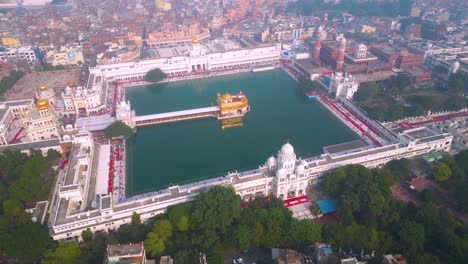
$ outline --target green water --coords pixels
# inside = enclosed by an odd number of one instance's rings
[[[251,106],[251,110],[244,118],[244,126],[221,130],[220,121],[214,118],[207,118],[138,128],[137,133],[127,141],[127,159],[128,169],[127,194],[131,195],[164,188],[171,184],[180,184],[201,179],[211,178],[224,174],[228,171],[254,169],[265,162],[269,156],[274,155],[287,140],[294,146],[296,154],[301,158],[321,153],[323,146],[354,140],[357,136],[316,101],[307,99],[298,91],[296,82],[283,71],[279,69],[273,71],[254,73],[246,73],[148,86],[128,88],[126,94],[137,114],[142,115],[204,107],[216,105],[216,93],[237,93],[241,90],[245,93]]]

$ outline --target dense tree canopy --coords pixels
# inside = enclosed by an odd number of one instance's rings
[[[304,77],[306,76],[302,76],[299,80],[299,87],[302,91],[306,93],[308,92],[312,92],[316,91],[320,88],[320,84],[318,82],[310,80],[311,79]]]
[[[148,233],[146,240],[144,242],[146,252],[153,257],[157,257],[162,255],[168,248],[172,247],[172,241],[169,239],[172,237],[173,229],[171,222],[167,220],[161,220],[154,223],[153,231]]]
[[[6,150],[0,154],[0,200],[1,204],[0,217],[0,252],[4,252],[10,257],[17,257],[21,263],[32,263],[39,258],[52,242],[50,238],[46,226],[31,222],[31,215],[24,211],[25,208],[34,206],[35,202],[46,199],[52,182],[53,171],[48,169],[51,167],[52,158],[55,159],[55,153],[49,152],[52,156],[50,157],[43,157],[41,151],[31,151],[30,157],[17,151],[12,151]]]
[[[215,186],[209,192],[201,193],[196,197],[194,205],[193,218],[197,227],[201,229],[212,230],[222,233],[222,234],[226,232],[228,227],[240,216],[240,197],[234,193],[234,189]]]
[[[158,82],[163,80],[166,78],[166,74],[161,70],[158,68],[151,70],[150,71],[146,73],[145,78],[144,76],[145,81],[152,82]]]
[[[80,250],[78,242],[70,242],[68,243],[59,243],[58,246],[50,248],[46,251],[44,253],[41,263],[46,264],[53,264],[72,263],[76,263],[78,258],[80,254]]]
[[[108,126],[105,130],[106,135],[111,138],[114,137],[119,137],[123,136],[126,137],[131,135],[134,133],[133,129],[121,121],[115,121],[115,122]]]
[[[452,172],[450,168],[444,163],[440,163],[436,165],[433,170],[433,174],[436,180],[441,182],[443,181],[447,181],[450,177],[452,174]]]
[[[324,176],[322,183],[324,190],[338,200],[339,221],[325,227],[323,232],[324,240],[337,248],[350,248],[357,251],[364,249],[370,251],[375,250],[377,255],[392,252],[402,253],[408,259],[408,263],[464,263],[468,258],[468,242],[467,229],[451,215],[448,211],[433,204],[434,200],[429,198],[422,208],[415,208],[412,203],[406,204],[392,198],[389,194],[389,187],[396,181],[405,179],[410,176],[411,161],[407,160],[402,160],[389,163],[382,170],[371,170],[358,166],[348,166],[340,168]],[[465,161],[466,155],[463,151],[453,159],[448,159],[445,163],[460,175],[464,171],[457,168],[457,159]],[[454,176],[446,182],[455,181]],[[439,252],[438,256],[431,255],[435,252]],[[443,261],[439,261],[438,257],[441,257]]]

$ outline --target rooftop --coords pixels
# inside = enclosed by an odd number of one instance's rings
[[[142,243],[139,243],[135,244],[127,244],[109,245],[107,249],[107,252],[108,256],[117,256],[138,255],[142,255],[144,250],[144,247]]]
[[[339,144],[328,146],[323,148],[324,152],[325,153],[330,154],[334,154],[344,152],[353,152],[361,150],[367,147],[367,146],[363,141],[359,140],[356,140],[352,141]]]

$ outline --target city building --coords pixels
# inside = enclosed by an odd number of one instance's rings
[[[61,106],[60,111],[64,114],[75,114],[79,116],[94,115],[103,113],[107,110],[108,98],[107,94],[109,90],[110,84],[104,81],[101,77],[91,73],[88,80],[86,87],[78,86],[74,87],[67,86],[61,94],[61,99],[63,103]]]
[[[403,256],[398,254],[396,255],[388,254],[390,255],[384,255],[383,258],[382,264],[407,264],[407,262]]]
[[[35,64],[38,60],[38,59],[35,52],[33,48],[28,46],[22,46],[24,47],[14,48],[8,48],[0,47],[0,60],[3,61],[13,61],[24,60],[28,62],[28,64]]]
[[[446,77],[448,77],[452,74],[457,73],[468,75],[468,45],[466,44],[451,43],[451,44],[440,42],[435,43],[429,42],[414,42],[410,43],[408,47],[416,52],[422,53],[424,60],[424,64],[428,66],[433,68],[437,67],[441,67],[445,69],[446,73]]]
[[[356,91],[358,90],[359,84],[351,74],[344,74],[340,72],[339,72],[332,74],[327,88],[329,93],[335,96],[335,98],[342,97],[349,99],[351,99]]]
[[[209,29],[202,27],[198,24],[191,24],[191,25],[175,30],[166,30],[154,32],[149,32],[146,39],[142,39],[138,36],[134,36],[129,38],[129,40],[133,40],[140,48],[144,42],[146,46],[153,47],[161,47],[174,46],[183,44],[187,44],[191,43],[193,39],[197,39],[200,41],[206,39],[210,36]]]
[[[396,46],[382,45],[380,46],[375,46],[371,48],[370,52],[381,60],[399,69],[404,69],[416,66],[421,66],[423,58],[423,54],[419,53],[414,53],[405,48],[401,48]]]
[[[121,81],[142,80],[146,73],[153,69],[158,68],[165,72],[169,77],[186,75],[193,72],[217,71],[247,68],[264,65],[273,65],[279,62],[281,51],[281,45],[279,44],[262,46],[253,48],[230,50],[218,52],[210,52],[200,44],[199,39],[194,39],[190,48],[188,54],[182,55],[177,52],[175,54],[172,49],[168,50],[162,49],[158,50],[160,56],[156,58],[152,58],[138,61],[100,65],[90,69],[91,77],[101,80],[105,84],[114,80]]]
[[[22,125],[19,120],[28,110],[34,107],[34,103],[32,99],[27,100],[9,101],[4,102],[0,102],[0,145],[7,145],[14,142],[17,138],[17,134],[24,129]]]
[[[114,63],[131,61],[136,60],[140,58],[140,49],[135,47],[136,48],[131,48],[113,49],[97,55],[97,64],[109,64]]]
[[[160,11],[166,12],[171,10],[172,8],[172,3],[170,1],[164,0],[155,0],[155,4],[156,8]]]
[[[391,70],[391,65],[382,61],[379,61],[377,57],[370,53],[367,46],[363,44],[358,44],[353,53],[345,53],[345,61],[343,71],[349,74],[364,74]]]
[[[20,1],[14,0],[5,0],[1,2],[0,3],[0,8],[10,8],[20,6],[40,6],[48,4],[49,4],[54,0],[24,0]]]
[[[104,264],[121,264],[125,263],[134,264],[143,264],[147,263],[144,246],[143,243],[138,243],[134,244],[128,244],[108,245],[107,248],[106,258]]]
[[[46,58],[47,62],[51,63],[53,66],[62,65],[66,66],[69,65],[78,65],[83,63],[84,59],[82,50],[81,46],[63,46],[58,50],[49,50],[47,53]]]
[[[172,264],[174,263],[173,259],[169,256],[161,256],[159,263],[162,264]]]
[[[21,46],[21,42],[16,38],[14,37],[5,36],[1,37],[1,42],[4,47],[11,47],[16,48]]]
[[[22,126],[25,130],[25,134],[28,142],[35,142],[55,138],[59,138],[59,131],[57,119],[58,118],[57,114],[50,104],[48,100],[43,98],[39,98],[36,103],[36,107],[32,107],[27,110],[23,114],[20,118],[20,122],[22,123]]]
[[[421,28],[422,28],[421,24],[411,24],[411,25],[406,26],[404,34],[405,38],[410,40],[413,39],[421,38]]]
[[[404,70],[404,73],[410,78],[413,83],[417,84],[427,82],[431,80],[432,75],[431,71],[427,71],[422,69],[418,67],[412,67]]]
[[[262,43],[266,42],[270,33],[269,26],[262,21],[251,19],[246,19],[237,24],[231,28],[225,28],[223,31],[223,36],[227,38],[248,38],[252,39],[257,42]]]
[[[53,105],[49,99],[53,100],[54,97],[50,95],[51,94],[42,84],[37,95],[37,100],[24,100],[1,102],[0,105],[0,145],[8,145],[20,143],[28,143],[54,139],[59,138],[59,129],[57,119],[57,112],[54,110]]]

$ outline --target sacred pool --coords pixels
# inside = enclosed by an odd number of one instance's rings
[[[251,111],[244,116],[242,124],[222,129],[220,121],[215,118],[206,118],[137,128],[137,133],[127,140],[127,196],[161,189],[174,184],[181,184],[224,175],[229,171],[240,171],[254,169],[265,162],[269,156],[274,155],[287,140],[294,145],[297,157],[305,157],[320,154],[324,146],[355,140],[359,137],[351,131],[317,101],[306,99],[299,90],[296,81],[281,69],[270,71],[230,75],[127,88],[126,95],[137,115],[144,115],[212,106],[216,105],[217,93],[227,93],[236,94],[241,91],[247,96]]]

